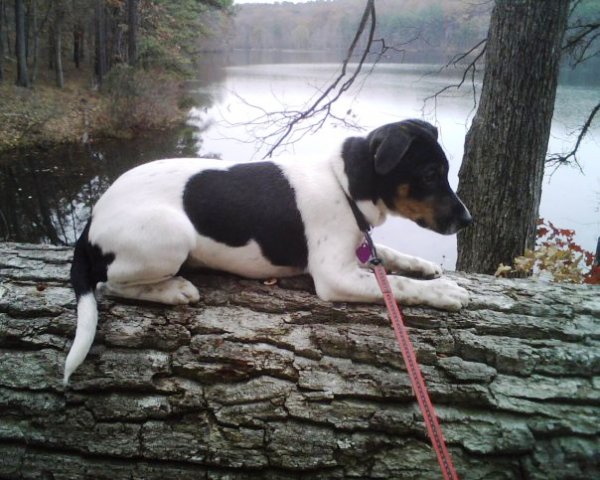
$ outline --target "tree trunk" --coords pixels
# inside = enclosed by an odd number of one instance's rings
[[[62,0],[54,0],[54,39],[55,69],[55,81],[58,88],[64,88],[64,78],[62,60],[62,28],[64,20],[64,9],[62,4]]]
[[[104,0],[96,0],[95,7],[95,66],[96,78],[99,85],[101,85],[104,78],[108,70],[107,57],[106,32],[105,17],[105,7]]]
[[[4,0],[0,0],[0,82],[4,80],[3,65],[5,52],[4,37]]]
[[[7,10],[7,0],[0,0],[0,6],[3,10],[3,22],[4,40],[4,53],[5,57],[10,55],[10,47],[11,43],[10,34],[9,20]]]
[[[137,11],[138,5],[138,0],[128,0],[128,62],[130,66],[135,66],[137,62],[137,33],[138,15]]]
[[[48,61],[48,70],[54,70],[55,66],[56,55],[54,51],[56,43],[54,39],[54,24],[52,23],[48,28],[48,32],[47,49],[48,53],[47,57]]]
[[[33,37],[33,43],[31,69],[31,82],[33,85],[37,81],[38,71],[39,40],[38,15],[37,2],[36,0],[32,0],[30,4],[30,8],[29,12],[31,24],[32,33]]]
[[[24,16],[24,30],[25,56],[27,62],[30,56],[29,47],[30,25],[30,8],[29,2],[24,2],[25,13]]]
[[[494,273],[500,263],[509,264],[527,248],[533,248],[542,184],[545,159],[556,92],[562,39],[567,21],[569,0],[542,2],[535,0],[497,0],[491,18],[486,50],[486,65],[479,107],[465,141],[465,153],[459,175],[458,193],[474,215],[475,225],[458,233],[458,256],[457,269],[469,272]]]
[[[83,25],[78,21],[73,28],[73,61],[77,69],[79,69],[83,58],[83,50],[84,32]]]
[[[25,13],[23,0],[15,0],[15,21],[16,43],[17,74],[16,86],[28,87],[29,85],[26,56],[25,37]]]
[[[0,478],[155,479],[441,479],[384,306],[323,302],[314,295],[308,278],[281,280],[275,287],[226,275],[188,274],[204,296],[198,305],[175,307],[100,299],[100,324],[94,347],[66,390],[61,386],[62,366],[75,329],[75,301],[67,280],[71,248],[0,243]],[[407,308],[404,315],[461,479],[599,479],[600,421],[600,300],[597,287],[555,285],[522,280],[501,280],[481,275],[454,277],[472,292],[472,305],[457,314],[422,308]]]

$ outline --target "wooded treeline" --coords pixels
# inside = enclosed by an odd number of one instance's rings
[[[347,50],[355,34],[357,25],[365,5],[364,0],[338,0],[334,2],[322,1],[299,4],[286,2],[275,5],[253,4],[240,6],[236,9],[235,24],[235,35],[231,45],[235,48],[248,49],[297,49],[320,50]],[[377,28],[375,38],[385,39],[386,44],[411,51],[449,53],[467,50],[486,35],[491,5],[486,3],[480,5],[468,4],[459,0],[440,2],[432,0],[377,0]]]
[[[191,63],[202,33],[206,33],[211,29],[209,24],[224,20],[233,0],[189,0],[177,1],[155,0],[17,0],[0,0],[0,81],[6,77],[9,71],[14,70],[17,85],[27,87],[49,72],[58,87],[64,86],[65,62],[77,69],[86,69],[93,72],[96,83],[100,84],[113,67],[120,64],[139,65],[144,68],[158,67],[173,70],[182,70]],[[209,10],[217,10],[221,16],[217,16]]]
[[[375,41],[371,50],[374,54],[373,60],[385,41],[387,60],[426,63],[446,62],[448,58],[471,51],[463,60],[469,60],[480,51],[472,48],[487,37],[490,15],[495,2],[466,2],[458,0],[439,1],[431,0],[377,0]],[[234,27],[225,38],[219,37],[220,47],[246,50],[298,50],[346,52],[352,40],[365,7],[365,0],[322,0],[305,3],[282,2],[277,4],[244,4],[235,7]],[[576,73],[573,68],[562,68],[561,77],[571,82],[597,82],[600,77],[600,59],[594,46],[598,37],[595,33],[600,13],[600,3],[594,0],[572,0],[568,30],[563,47],[568,56],[562,65],[578,66]]]

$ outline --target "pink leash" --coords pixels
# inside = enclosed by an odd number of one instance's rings
[[[432,403],[407,330],[402,313],[395,299],[381,260],[378,256],[375,246],[370,235],[371,226],[366,219],[352,198],[346,195],[348,202],[359,228],[364,233],[365,241],[356,249],[356,256],[361,263],[371,265],[384,298],[395,333],[409,376],[413,389],[423,416],[429,437],[434,449],[445,480],[459,480],[450,454],[446,446],[445,440],[436,414]]]
[[[384,267],[380,263],[373,265],[374,271],[377,281],[382,292],[402,355],[407,368],[411,383],[426,425],[427,430],[445,480],[459,480],[452,459],[446,445],[444,437],[424,380],[411,342],[404,322],[402,313],[393,295]]]
[[[381,289],[402,355],[407,368],[411,384],[423,416],[429,437],[434,449],[445,480],[459,480],[450,454],[446,446],[445,440],[436,414],[432,403],[407,330],[402,313],[395,299],[387,277],[386,272],[378,255],[374,244],[367,228],[361,228],[365,236],[365,240],[356,251],[357,257],[361,263],[369,263],[372,267],[380,289]],[[353,207],[359,226],[366,224],[359,216]]]

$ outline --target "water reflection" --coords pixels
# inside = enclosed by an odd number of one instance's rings
[[[89,217],[93,205],[98,198],[119,175],[134,166],[156,159],[177,156],[196,156],[200,145],[198,128],[190,126],[170,131],[163,131],[138,137],[134,139],[104,141],[89,145],[75,144],[58,146],[44,150],[22,150],[0,155],[0,239],[8,241],[63,244],[70,244],[74,242]]]

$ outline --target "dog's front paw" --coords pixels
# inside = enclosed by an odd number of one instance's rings
[[[415,271],[418,275],[424,278],[439,278],[442,274],[442,267],[432,262],[424,260],[420,260],[420,261]]]
[[[444,310],[457,311],[469,304],[469,294],[467,290],[459,286],[455,281],[439,278],[427,282],[428,288],[427,302],[430,306]]]

